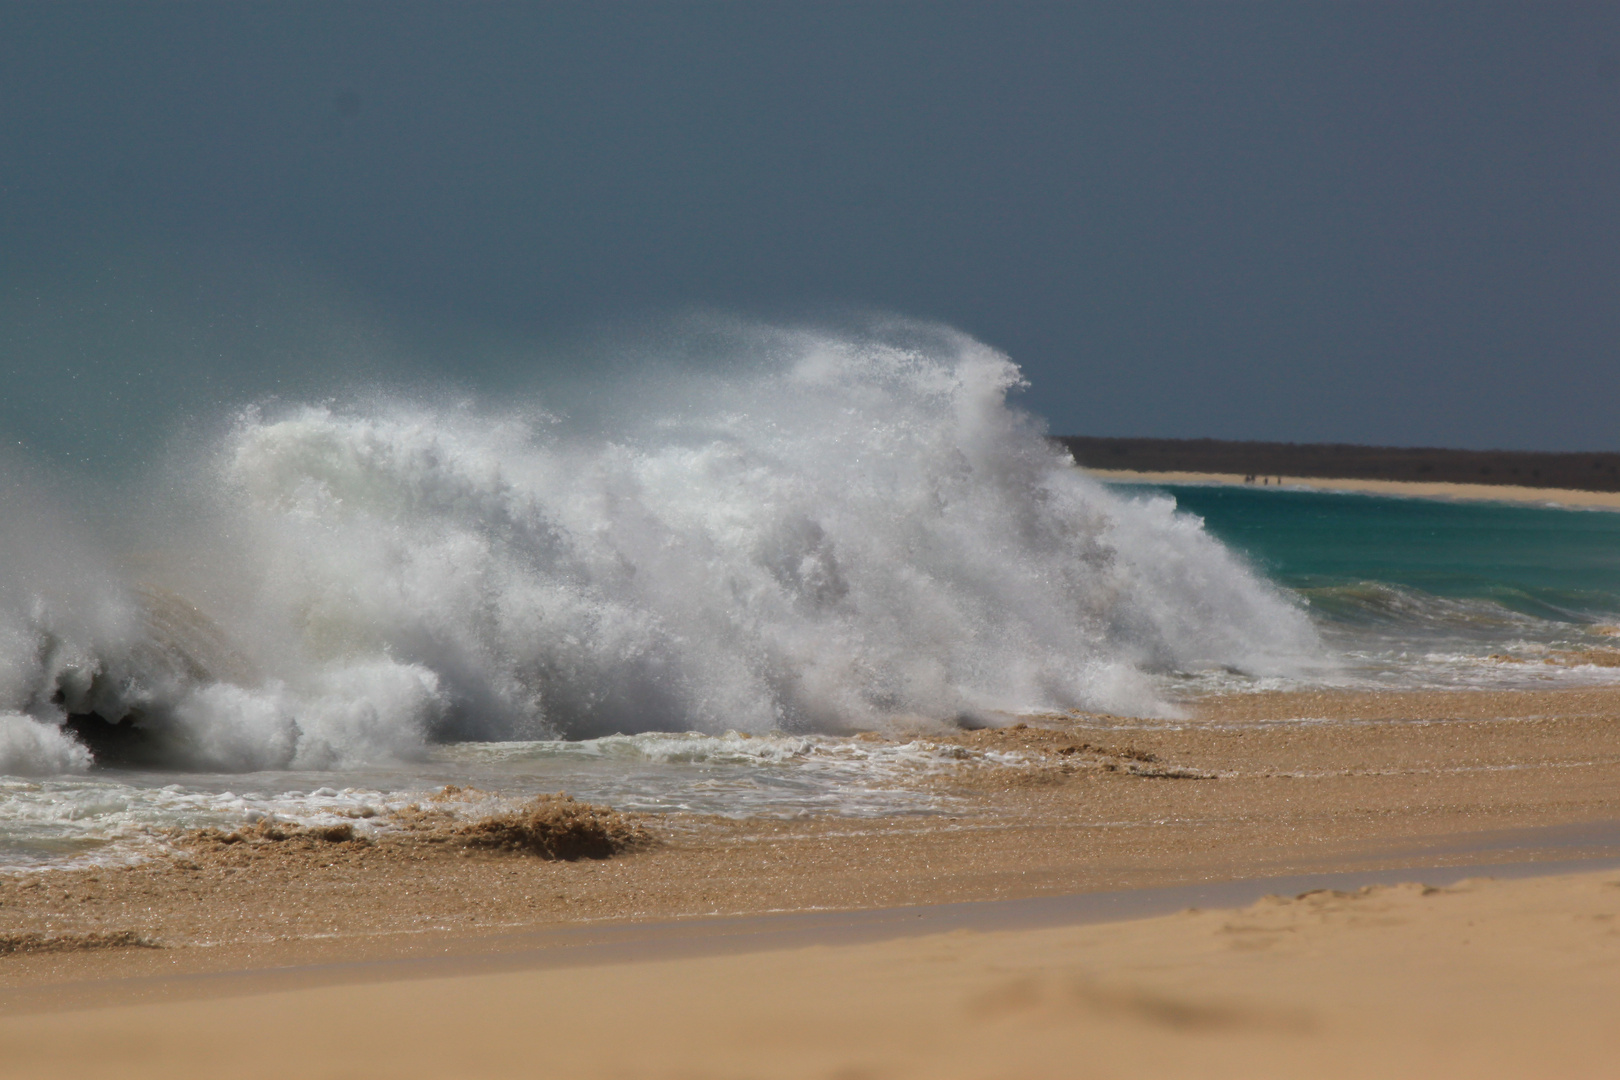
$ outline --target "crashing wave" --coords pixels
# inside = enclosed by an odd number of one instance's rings
[[[109,570],[55,591],[45,578],[9,581],[0,610],[0,706],[48,726],[86,715],[124,731],[119,753],[206,768],[328,767],[412,753],[433,739],[524,739],[662,730],[835,731],[1035,709],[1165,712],[1149,674],[1222,666],[1266,675],[1294,671],[1320,650],[1306,615],[1164,499],[1120,497],[1087,477],[1005,398],[1021,377],[1008,358],[963,336],[932,330],[925,346],[788,331],[757,331],[755,364],[605,387],[589,425],[538,414],[398,399],[247,409],[210,453],[205,538],[213,561],[171,558],[166,589],[134,587]],[[174,535],[175,552],[198,540]]]

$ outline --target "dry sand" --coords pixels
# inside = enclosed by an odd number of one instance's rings
[[[1478,881],[1439,891],[1416,884],[1264,900],[1245,908],[1076,927],[983,933],[967,931],[865,944],[283,990],[247,998],[199,999],[0,1017],[0,1051],[9,1077],[455,1077],[840,1078],[1145,1077],[1614,1077],[1620,1042],[1620,871],[1497,883]]]
[[[539,969],[405,979],[429,956],[495,966],[546,928],[753,913],[1029,898],[1306,873],[1620,857],[1620,688],[1561,691],[1247,694],[1198,702],[1184,723],[1089,715],[1049,716],[1030,726],[932,737],[1022,754],[1013,767],[970,766],[933,782],[954,800],[946,815],[875,820],[732,821],[674,817],[644,821],[654,843],[616,859],[563,862],[402,837],[382,843],[186,839],[177,857],[128,870],[42,874],[0,881],[0,963],[0,1059],[11,1076],[502,1075],[634,1076],[1606,1075],[1615,985],[1619,873],[1426,894],[1402,890],[1109,925],[986,932],[718,956],[638,960],[631,947],[612,965]],[[294,966],[322,974],[289,991],[285,976],[213,977]]]
[[[1261,485],[1258,479],[1250,485],[1242,474],[1182,472],[1154,472],[1089,468],[1087,473],[1106,480],[1153,484],[1216,484],[1260,487],[1264,490],[1278,486],[1319,490],[1470,501],[1506,501],[1585,508],[1620,509],[1620,492],[1603,492],[1507,485],[1321,478],[1270,475],[1268,485]]]

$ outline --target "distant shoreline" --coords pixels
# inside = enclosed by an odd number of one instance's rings
[[[1052,440],[1066,448],[1083,468],[1151,473],[1179,473],[1289,478],[1319,486],[1320,481],[1385,481],[1424,484],[1620,493],[1620,452],[1485,451],[1423,447],[1384,447],[1349,444],[1250,442],[1203,439],[1120,438],[1059,435]]]
[[[1190,484],[1233,485],[1267,490],[1306,489],[1462,501],[1497,501],[1581,508],[1620,509],[1620,492],[1610,492],[1495,484],[1327,478],[1270,475],[1249,480],[1244,474],[1179,471],[1144,471],[1085,467],[1086,472],[1106,481],[1151,484]]]

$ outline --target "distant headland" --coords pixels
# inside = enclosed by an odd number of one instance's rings
[[[1058,435],[1054,440],[1067,448],[1082,467],[1105,472],[1203,474],[1252,478],[1254,482],[1341,480],[1431,484],[1481,485],[1620,493],[1620,453],[1604,452],[1583,453],[1383,447],[1346,444],[1280,443],[1202,439],[1118,438]]]

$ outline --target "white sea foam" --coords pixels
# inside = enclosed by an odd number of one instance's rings
[[[15,713],[0,713],[0,775],[43,775],[82,772],[89,767],[91,760],[89,752],[54,724],[43,722]]]
[[[42,572],[0,574],[0,709],[31,718],[6,721],[45,748],[66,712],[132,719],[148,759],[211,769],[326,769],[419,755],[436,740],[576,738],[657,730],[822,732],[1067,707],[1163,714],[1154,675],[1214,668],[1284,676],[1321,659],[1307,616],[1162,498],[1117,496],[1079,472],[1006,397],[1021,377],[1004,355],[949,331],[911,327],[886,339],[771,330],[736,331],[731,348],[749,361],[678,376],[625,378],[600,389],[586,419],[541,413],[545,400],[500,409],[398,398],[247,409],[195,467],[207,484],[188,515],[154,536],[155,566],[128,573],[94,550],[65,555],[44,536],[29,541]]]
[[[787,818],[814,815],[851,817],[973,811],[961,798],[931,781],[963,768],[1019,767],[1028,763],[1018,752],[985,751],[921,740],[898,743],[810,735],[672,732],[582,740],[456,743],[437,746],[417,761],[346,770],[241,774],[105,771],[79,776],[0,779],[0,871],[76,865],[118,865],[171,854],[171,831],[209,827],[228,829],[266,819],[295,826],[350,825],[358,835],[373,837],[399,828],[391,812],[430,800],[435,808],[466,820],[513,809],[538,791],[564,790],[582,799],[631,811]],[[440,787],[453,781],[461,790],[454,798],[437,798]]]
[[[412,794],[351,787],[254,791],[235,791],[216,778],[176,775],[174,783],[161,783],[162,777],[105,774],[73,777],[63,776],[33,780],[0,779],[0,870],[81,865],[122,865],[165,854],[169,830],[211,827],[230,829],[267,818],[296,825],[348,824],[361,836],[391,828],[387,814],[409,802]]]

